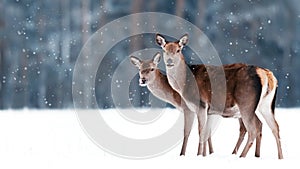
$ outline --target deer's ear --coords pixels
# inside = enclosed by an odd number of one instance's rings
[[[137,67],[139,68],[141,64],[141,60],[138,58],[134,56],[130,56],[131,63]]]
[[[183,46],[187,45],[188,41],[188,34],[186,34],[182,36],[179,41],[179,45],[183,47]]]
[[[159,63],[161,58],[161,54],[158,52],[153,56],[153,60],[152,58],[154,64],[157,65],[159,64],[157,63]]]
[[[158,34],[156,34],[156,43],[163,48],[164,47],[166,43],[165,39],[162,35]]]

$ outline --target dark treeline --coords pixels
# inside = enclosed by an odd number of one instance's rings
[[[73,108],[72,89],[72,78],[75,62],[83,46],[93,34],[104,25],[120,17],[137,12],[161,12],[179,16],[189,21],[200,28],[209,38],[218,52],[223,63],[243,62],[268,68],[274,72],[279,81],[279,88],[277,106],[284,107],[300,106],[300,78],[297,78],[300,71],[300,12],[300,1],[294,0],[249,0],[245,1],[231,0],[196,0],[186,1],[182,0],[164,1],[157,0],[151,1],[85,0],[3,0],[0,5],[0,109],[17,108]],[[95,92],[99,108],[110,108],[116,106],[112,99],[111,92],[112,74],[121,62],[131,53],[139,49],[149,47],[159,47],[152,43],[147,45],[147,41],[153,41],[154,35],[150,34],[142,36],[130,37],[112,48],[98,70],[96,82],[89,82],[96,85]],[[131,82],[129,95],[134,106],[149,106],[148,89],[138,87],[137,75]]]

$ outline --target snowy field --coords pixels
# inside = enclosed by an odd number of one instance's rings
[[[9,168],[80,168],[184,168],[241,168],[270,167],[282,168],[286,167],[293,168],[299,168],[300,153],[300,138],[298,129],[300,129],[300,109],[276,109],[276,118],[280,126],[280,132],[281,136],[284,160],[277,160],[277,150],[275,140],[269,128],[264,121],[261,151],[261,158],[254,158],[254,152],[255,146],[252,146],[246,158],[241,159],[236,155],[230,155],[238,137],[239,128],[237,119],[228,118],[222,120],[212,139],[215,153],[206,157],[197,157],[196,155],[198,136],[195,125],[192,131],[188,145],[186,156],[180,158],[181,143],[173,149],[165,154],[154,158],[143,160],[133,160],[120,158],[103,151],[88,138],[81,126],[74,110],[8,110],[0,111],[0,168],[4,169]],[[174,114],[175,109],[167,109],[167,113]],[[106,113],[113,110],[105,110]]]

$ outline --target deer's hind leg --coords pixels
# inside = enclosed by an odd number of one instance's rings
[[[256,141],[255,158],[256,157],[260,157],[260,149],[261,145],[262,133],[262,123],[259,124],[261,124],[259,130],[257,134]]]
[[[260,139],[261,138],[262,124],[260,120],[258,118],[255,113],[255,109],[252,109],[252,111],[247,111],[243,112],[247,115],[242,115],[242,119],[246,129],[248,133],[248,139],[246,144],[240,156],[241,157],[246,157],[247,154],[253,143],[256,138]],[[260,145],[260,141],[259,139],[259,143]]]
[[[244,137],[247,131],[245,127],[241,118],[239,118],[240,129],[239,129],[240,131],[238,140],[234,149],[232,153],[233,154],[237,154],[238,151],[240,146],[244,139]]]
[[[233,154],[237,154],[238,150],[239,150],[240,146],[244,139],[244,137],[247,131],[245,127],[241,118],[239,118],[240,130],[239,137],[235,147],[232,153]],[[256,143],[255,156],[258,157],[260,156],[261,138],[262,136],[262,131],[260,131],[260,132],[256,138]]]
[[[267,103],[268,100],[263,100],[260,106],[259,107],[259,111],[262,115],[265,120],[270,128],[271,128],[273,134],[276,140],[278,153],[278,157],[279,159],[283,159],[283,156],[282,151],[280,138],[279,131],[279,126],[276,120],[274,115],[274,111],[275,107],[271,107],[271,103]]]
[[[236,93],[237,102],[241,115],[242,122],[244,125],[248,134],[248,138],[245,146],[240,156],[241,157],[245,157],[247,154],[253,143],[256,138],[259,139],[258,142],[260,146],[260,141],[262,129],[262,124],[255,112],[257,108],[260,98],[260,92],[252,92],[252,95],[248,95],[246,98],[244,94],[246,91],[240,90],[240,91]],[[251,93],[250,91],[247,93]]]
[[[210,154],[214,153],[212,142],[211,135],[210,135],[207,141],[208,141],[209,153]]]

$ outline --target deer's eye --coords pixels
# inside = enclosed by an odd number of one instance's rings
[[[154,68],[151,68],[151,71],[154,71]]]
[[[181,51],[179,49],[175,52],[179,53]]]

